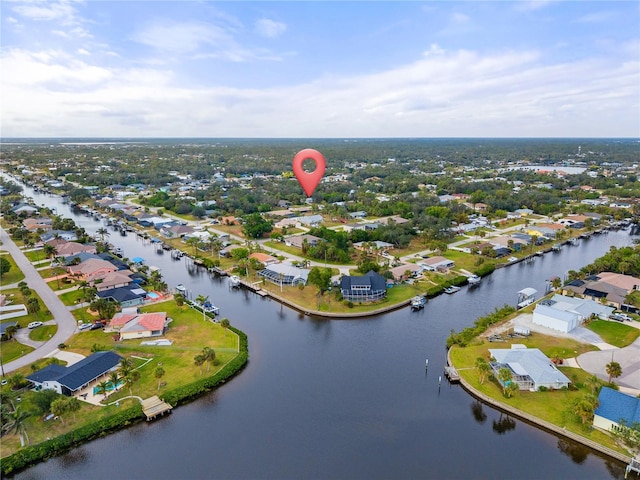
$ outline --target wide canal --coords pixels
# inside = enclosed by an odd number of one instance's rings
[[[225,280],[212,277],[204,269],[190,268],[186,259],[175,261],[166,253],[158,255],[151,245],[131,233],[126,238],[112,231],[109,241],[124,250],[126,257],[142,256],[148,265],[158,266],[170,288],[182,282],[195,294],[208,295],[233,325],[248,333],[251,358],[245,370],[223,387],[153,423],[142,423],[79,447],[68,454],[37,465],[15,476],[22,479],[274,479],[373,479],[530,478],[595,479],[624,477],[624,465],[477,402],[459,386],[439,382],[445,360],[445,341],[451,329],[460,330],[499,305],[516,303],[518,290],[531,286],[544,293],[547,278],[577,269],[605,253],[612,246],[631,245],[633,237],[627,230],[600,235],[553,253],[494,272],[477,287],[431,299],[424,310],[413,313],[407,308],[370,318],[354,320],[328,320],[304,316],[276,302],[245,291],[230,291]],[[73,214],[57,197],[33,194],[36,204],[54,207],[59,215],[68,216],[92,233],[103,224],[85,216]]]

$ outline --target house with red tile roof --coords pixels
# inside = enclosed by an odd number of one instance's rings
[[[111,331],[119,332],[120,340],[125,340],[141,338],[145,338],[164,335],[169,320],[165,312],[159,312],[136,314],[138,313],[121,313],[116,314],[109,323],[107,329]]]
[[[251,258],[255,259],[261,263],[265,265],[268,265],[280,262],[277,258],[262,252],[254,252],[249,255],[249,258]]]

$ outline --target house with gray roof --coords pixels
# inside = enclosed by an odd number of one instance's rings
[[[71,396],[76,392],[87,386],[92,382],[104,376],[117,369],[122,357],[111,351],[104,351],[95,353],[68,367],[57,364],[52,364],[25,377],[38,388],[53,390],[60,394]]]
[[[265,269],[258,272],[258,275],[275,284],[280,285],[306,285],[310,269],[296,267],[288,263],[277,263],[268,265]]]
[[[552,298],[543,300],[536,305],[533,314],[532,323],[565,333],[569,332],[578,326],[586,319],[595,316],[605,319],[614,311],[614,308],[606,306],[592,300],[575,297],[569,297],[556,294]]]
[[[563,373],[558,370],[551,360],[547,357],[537,348],[527,348],[522,345],[512,345],[512,349],[488,349],[493,360],[489,363],[496,378],[500,369],[505,368],[509,369],[512,374],[512,381],[516,383],[520,390],[527,390],[536,391],[543,387],[550,389],[560,389],[568,386],[570,381]]]
[[[374,271],[370,271],[362,276],[342,276],[340,287],[342,295],[345,300],[356,302],[369,302],[379,300],[386,296],[386,281],[384,277]]]

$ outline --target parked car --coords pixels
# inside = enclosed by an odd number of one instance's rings
[[[78,329],[81,331],[88,329],[89,329],[94,325],[90,323],[84,323],[80,325],[79,324]]]
[[[27,324],[29,329],[34,329],[43,325],[43,322],[37,321]]]
[[[626,321],[630,321],[633,319],[632,318],[625,314],[621,313],[614,313],[610,315],[610,319],[622,322]]]
[[[96,322],[88,329],[91,330],[95,330],[104,328],[106,324],[103,322]]]

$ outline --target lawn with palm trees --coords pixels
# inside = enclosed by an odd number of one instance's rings
[[[524,344],[529,348],[538,348],[549,358],[566,358],[576,356],[587,351],[598,350],[594,346],[577,342],[570,339],[547,336],[536,333],[525,339],[515,339],[497,344],[487,343],[480,340],[465,347],[455,346],[450,349],[450,358],[461,377],[473,388],[499,402],[510,406],[582,436],[614,450],[627,454],[624,448],[620,447],[610,436],[598,430],[591,429],[591,421],[599,387],[604,383],[587,372],[578,368],[558,366],[560,370],[571,380],[571,389],[533,392],[525,391],[514,391],[509,397],[505,392],[502,385],[480,365],[489,361],[489,348],[511,348],[512,343]],[[589,410],[582,412],[582,406]]]
[[[166,334],[161,337],[173,341],[171,346],[142,346],[139,339],[115,342],[112,334],[97,330],[80,332],[68,341],[67,351],[88,355],[99,350],[113,350],[124,359],[119,370],[99,383],[98,387],[105,399],[104,404],[109,406],[95,406],[82,402],[82,408],[72,416],[67,415],[64,423],[57,421],[43,421],[43,412],[38,410],[34,396],[42,392],[29,391],[21,394],[23,410],[31,414],[23,420],[31,445],[118,412],[135,402],[127,399],[131,394],[144,398],[154,395],[162,396],[163,392],[215,374],[238,355],[239,341],[237,334],[219,323],[203,320],[201,312],[185,304],[179,307],[174,300],[154,304],[143,308],[143,312],[166,312],[171,321]],[[20,436],[18,430],[3,436],[2,457],[9,455],[20,448]],[[45,365],[41,360],[34,369],[26,367],[15,372],[25,377]],[[3,361],[12,356],[13,348],[5,348],[5,344],[14,344],[26,348],[16,342],[5,342],[2,349]],[[113,383],[123,385],[114,393],[111,388]],[[120,401],[120,408],[113,405],[115,401]],[[3,386],[3,394],[8,391],[8,386]]]

